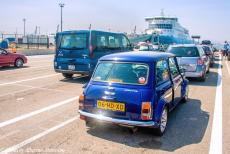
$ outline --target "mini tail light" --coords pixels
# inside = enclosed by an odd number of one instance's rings
[[[151,120],[152,116],[151,102],[142,102],[141,117],[142,120]]]
[[[197,64],[199,65],[203,65],[203,61],[202,58],[198,58]]]
[[[83,104],[84,102],[84,95],[83,94],[79,96],[79,110],[83,110],[84,108]]]

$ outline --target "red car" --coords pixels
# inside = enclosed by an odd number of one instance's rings
[[[0,48],[0,67],[4,66],[8,66],[13,65],[16,67],[18,67],[18,68],[23,66],[23,64],[27,63],[27,59],[24,55],[12,53],[9,52],[4,49]]]

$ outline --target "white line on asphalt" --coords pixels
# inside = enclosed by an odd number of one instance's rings
[[[217,86],[216,91],[215,103],[214,112],[212,128],[211,139],[210,147],[209,152],[209,154],[222,154],[222,74],[221,65],[221,61],[219,61],[218,74]]]
[[[14,84],[28,81],[40,79],[51,77],[59,75],[60,74],[51,74],[49,75],[41,76],[33,78],[21,80],[11,82],[1,83],[0,82],[0,86],[2,86]]]
[[[30,67],[26,67],[26,66],[19,69],[15,69],[3,70],[3,72],[10,72],[21,71],[33,69],[44,68],[52,67],[51,68],[53,67],[49,65],[45,65],[43,66]]]
[[[49,54],[51,55],[38,55],[28,56],[26,57],[30,60],[31,59],[40,59],[49,58],[53,58],[54,56],[54,54]]]
[[[230,69],[227,61],[225,61],[227,68],[227,70],[230,77]]]
[[[47,62],[48,64],[48,62],[53,63],[53,59],[49,60],[39,60],[33,61],[29,61],[28,64],[37,63],[43,63]]]
[[[41,109],[31,112],[27,114],[22,115],[12,119],[5,121],[0,123],[0,128],[4,127],[6,126],[17,122],[31,117],[41,113],[44,112],[45,112],[58,107],[72,102],[78,99],[78,95],[77,97],[74,97],[61,102],[57,103]]]
[[[69,124],[78,119],[79,119],[79,116],[75,116],[77,117],[74,117],[60,124],[45,131],[41,132],[41,133],[34,136],[18,144],[8,148],[0,152],[0,154],[6,154],[12,152],[18,152],[16,151],[26,145],[31,143],[38,139],[39,139],[57,130]]]
[[[44,90],[57,92],[68,93],[70,93],[64,90],[58,90],[54,89],[46,88],[42,86],[37,86],[39,87],[27,85],[18,84],[14,84],[19,86],[26,87],[35,89]],[[52,85],[53,84],[48,84],[48,85]],[[28,90],[29,90],[29,89],[28,88]],[[47,85],[46,85],[46,86],[47,86]]]

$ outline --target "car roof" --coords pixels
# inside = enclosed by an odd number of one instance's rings
[[[70,34],[73,33],[71,34],[78,33],[89,33],[90,31],[90,30],[72,30],[70,31],[65,31],[56,33],[59,34]],[[107,31],[93,30],[92,30],[91,30],[91,32],[102,33],[118,34],[125,34],[123,33],[109,32]]]
[[[197,47],[199,45],[193,44],[178,44],[174,45],[170,45],[170,47]]]
[[[100,58],[100,61],[117,61],[134,62],[144,62],[148,63],[157,61],[162,59],[166,59],[170,57],[174,57],[174,55],[170,53],[160,52],[156,52],[148,51],[150,52],[144,51],[133,51],[129,52],[125,52],[113,54],[107,55]]]

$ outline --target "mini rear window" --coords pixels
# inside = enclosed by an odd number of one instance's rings
[[[95,81],[106,82],[114,83],[127,84],[140,85],[144,85],[147,83],[148,73],[149,68],[147,64],[132,63],[128,63],[108,62],[102,62],[100,63],[99,63],[92,78],[94,82]]]
[[[199,52],[197,48],[198,47],[172,47],[167,51],[174,54],[178,57],[199,57]]]

